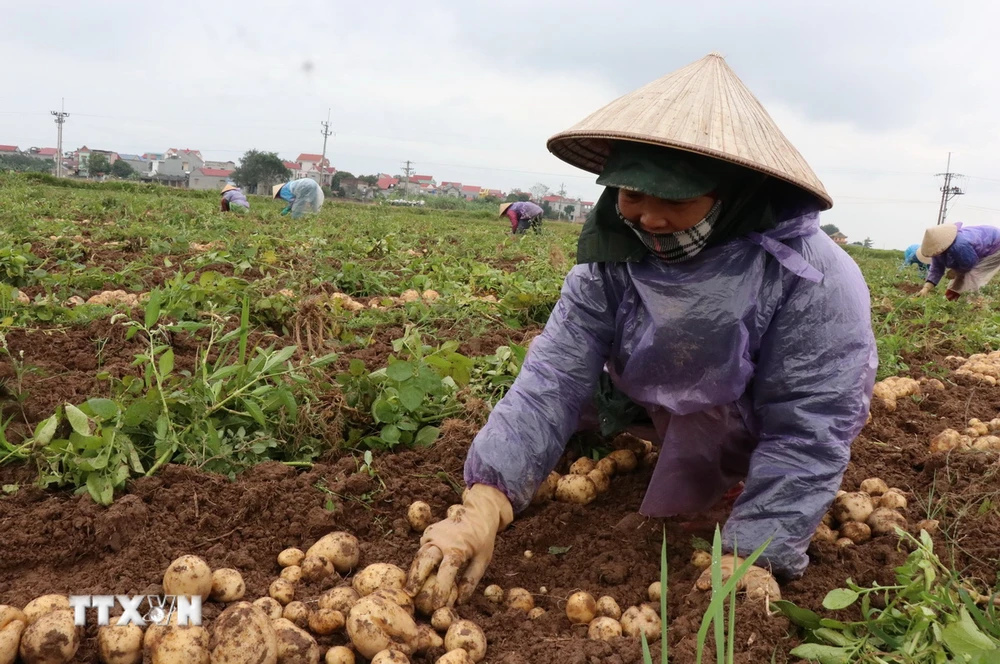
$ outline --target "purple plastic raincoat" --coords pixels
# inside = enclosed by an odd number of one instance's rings
[[[640,512],[658,517],[703,511],[715,505],[728,489],[745,477],[746,485],[722,531],[729,552],[748,553],[774,537],[762,558],[780,576],[797,577],[806,569],[808,542],[836,494],[849,459],[850,445],[866,421],[877,364],[876,346],[871,328],[869,291],[855,262],[819,229],[818,212],[791,219],[764,233],[755,233],[707,250],[682,263],[668,264],[651,257],[639,263],[577,264],[566,277],[560,298],[542,334],[535,339],[517,380],[473,442],[465,466],[466,484],[485,483],[505,492],[517,512],[526,508],[540,483],[556,465],[585,407],[590,405],[601,370],[607,370],[617,387],[651,414],[659,435],[660,455]]]
[[[937,285],[948,269],[953,269],[960,274],[970,272],[982,259],[1000,252],[1000,228],[989,226],[977,226],[963,227],[961,223],[955,223],[959,230],[954,243],[943,253],[932,258],[931,267],[925,281]]]

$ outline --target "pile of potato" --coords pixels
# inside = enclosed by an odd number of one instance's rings
[[[930,389],[942,392],[946,387],[939,379],[929,379],[925,377],[918,380],[906,377],[893,376],[878,382],[874,385],[873,396],[880,399],[886,408],[891,412],[896,410],[898,400],[909,396],[920,395],[926,390]]]
[[[975,354],[966,359],[956,356],[948,356],[946,360],[955,363],[961,363],[959,368],[954,371],[955,378],[965,379],[992,386],[996,386],[1000,377],[1000,351],[994,351],[987,354]]]
[[[961,433],[953,429],[946,429],[932,439],[929,450],[932,454],[957,450],[1000,451],[1000,418],[995,418],[986,424],[978,419],[974,418],[969,420],[968,427]]]
[[[568,475],[561,475],[553,470],[538,489],[532,501],[533,506],[543,504],[554,498],[560,502],[586,505],[609,490],[612,476],[633,472],[640,464],[647,467],[654,466],[658,455],[652,443],[627,434],[621,434],[614,442],[621,447],[596,462],[589,457],[580,457],[570,466]]]
[[[885,481],[879,478],[871,478],[863,481],[856,492],[839,491],[832,505],[830,511],[826,514],[813,537],[813,541],[834,543],[841,547],[847,547],[866,542],[874,536],[894,534],[896,527],[906,529],[907,521],[901,511],[907,507],[907,499],[903,490],[888,487]]]

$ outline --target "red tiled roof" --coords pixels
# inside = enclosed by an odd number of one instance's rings
[[[17,146],[11,145],[0,145],[0,152],[18,152],[19,150]]]
[[[557,195],[550,195],[546,196],[541,199],[545,202],[549,202],[551,203],[556,202],[560,202],[564,199]]]
[[[378,178],[377,185],[379,189],[384,190],[388,189],[390,187],[398,184],[399,180],[400,179],[392,177],[386,176],[382,176]]]
[[[498,189],[490,189],[488,193],[492,196],[501,197],[502,195],[502,191]]]
[[[595,204],[592,202],[582,202],[583,207],[584,206],[591,207]]]
[[[474,192],[478,193],[481,191],[481,187],[474,185],[466,185],[462,187],[462,193],[470,193]]]
[[[441,187],[446,187],[452,185],[459,187],[461,187],[462,186],[460,182],[454,182],[446,181],[441,183]]]
[[[205,176],[210,177],[228,177],[234,172],[231,170],[220,169],[204,168],[200,168],[195,171]]]
[[[56,148],[40,148],[36,154],[44,156],[54,156],[58,153]]]
[[[299,163],[287,161],[284,161],[283,163],[285,167],[291,170],[295,171],[300,170],[301,166]]]
[[[319,154],[302,153],[298,156],[297,161],[300,162],[306,162],[304,161],[314,162],[318,163],[322,161],[323,157]]]
[[[82,146],[78,151],[78,153],[89,153],[91,150],[86,146]]]
[[[433,179],[433,176],[429,175],[415,175],[410,178],[411,181],[420,182],[429,181]]]

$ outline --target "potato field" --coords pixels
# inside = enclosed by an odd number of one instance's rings
[[[80,184],[42,176],[0,175],[0,662],[294,662],[454,664],[636,664],[645,660],[641,633],[648,635],[649,661],[697,662],[880,661],[893,662],[1000,661],[1000,622],[990,597],[1000,586],[1000,385],[1000,314],[995,286],[951,304],[941,296],[913,299],[921,280],[914,269],[897,270],[903,254],[847,247],[868,280],[881,366],[869,422],[855,443],[841,495],[810,546],[811,565],[803,578],[781,586],[782,601],[766,604],[737,596],[732,613],[722,593],[692,589],[712,557],[713,535],[725,512],[654,521],[637,516],[656,452],[634,437],[574,436],[556,473],[589,478],[590,503],[566,502],[554,486],[498,537],[492,564],[472,601],[437,614],[401,591],[401,580],[419,546],[420,530],[462,500],[464,458],[474,436],[517,375],[531,339],[541,331],[574,259],[577,226],[547,221],[543,234],[511,238],[509,224],[492,213],[352,204],[329,198],[320,215],[297,220],[281,216],[279,203],[253,196],[249,215],[221,214],[216,194],[119,183]],[[65,597],[83,595],[204,594],[204,627],[74,628]]]

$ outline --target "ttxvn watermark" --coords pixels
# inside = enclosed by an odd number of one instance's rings
[[[164,596],[146,595],[129,596],[123,595],[69,595],[69,602],[74,611],[74,621],[76,626],[85,626],[87,622],[87,608],[95,608],[97,613],[97,624],[102,626],[109,625],[111,611],[117,603],[123,611],[114,624],[119,626],[132,624],[142,627],[152,624],[159,625],[168,625],[175,614],[177,619],[172,624],[201,626],[202,617],[202,596],[168,595]]]

